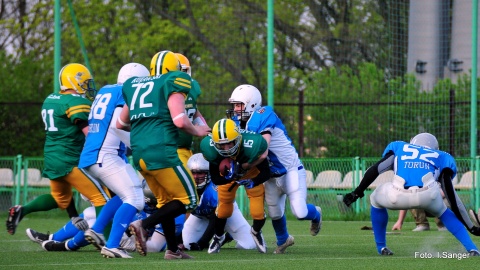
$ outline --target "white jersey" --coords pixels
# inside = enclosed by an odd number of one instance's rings
[[[300,160],[297,152],[290,138],[289,137],[286,129],[282,122],[270,106],[264,106],[254,112],[246,124],[246,130],[261,133],[268,130],[271,134],[271,139],[268,150],[268,158],[270,165],[270,170],[273,176],[280,176],[285,174],[291,170],[299,170],[303,168],[303,166]]]
[[[118,133],[123,133],[126,139],[121,138],[129,143],[129,133],[116,129],[116,120],[125,102],[122,96],[122,86],[121,84],[103,86],[98,93],[92,105],[91,111],[89,115],[89,126],[88,135],[79,162],[79,168],[85,168],[94,164],[101,164],[106,154],[120,155],[127,162],[125,154],[126,147]]]

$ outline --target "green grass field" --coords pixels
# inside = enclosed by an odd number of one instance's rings
[[[169,261],[163,260],[163,253],[149,253],[145,258],[135,253],[133,259],[105,259],[93,247],[89,246],[75,252],[46,252],[36,243],[30,241],[25,233],[25,229],[30,227],[43,232],[54,231],[64,224],[67,218],[62,215],[43,215],[36,213],[28,216],[21,222],[14,236],[9,235],[3,227],[0,236],[0,269],[41,269],[45,270],[58,269],[144,269],[259,269],[282,270],[305,269],[423,269],[438,268],[443,269],[472,269],[480,264],[480,258],[469,258],[460,260],[453,258],[415,258],[415,252],[431,254],[436,257],[438,252],[450,255],[464,252],[463,248],[450,233],[437,231],[432,219],[432,231],[422,232],[412,232],[415,223],[409,222],[404,224],[403,231],[399,234],[387,236],[388,247],[394,252],[394,256],[386,257],[377,255],[371,231],[359,229],[364,226],[372,226],[369,221],[324,221],[322,230],[316,238],[309,235],[309,221],[288,220],[289,231],[295,238],[295,245],[287,249],[287,254],[279,255],[273,254],[276,239],[269,219],[265,225],[264,234],[268,247],[268,254],[261,254],[254,250],[236,250],[231,243],[224,246],[218,254],[209,254],[205,251],[199,252],[188,252],[196,258],[192,260]],[[7,214],[3,212],[0,216],[3,224]],[[480,246],[480,237],[473,240]],[[389,228],[394,224],[389,222]]]

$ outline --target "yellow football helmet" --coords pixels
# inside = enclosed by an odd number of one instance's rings
[[[176,55],[172,52],[167,50],[156,53],[153,57],[150,64],[150,75],[153,76],[165,74],[165,73],[173,71],[180,71],[181,67],[180,62]]]
[[[175,54],[179,60],[181,65],[181,71],[182,71],[190,75],[191,77],[191,67],[188,58],[184,56],[185,55],[179,53],[175,53]]]
[[[213,127],[211,136],[214,143],[215,148],[219,154],[225,157],[230,157],[236,155],[239,148],[242,137],[240,133],[239,128],[233,120],[229,119],[222,119],[217,121]],[[229,149],[223,149],[222,145],[232,142],[234,142],[234,146]]]
[[[70,89],[75,91],[81,95],[85,95],[88,99],[93,100],[95,97],[97,91],[95,87],[94,81],[90,72],[84,65],[76,63],[72,63],[64,66],[61,70],[59,74],[59,79],[61,91],[65,91]]]

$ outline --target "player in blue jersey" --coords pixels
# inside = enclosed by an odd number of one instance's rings
[[[202,250],[208,247],[211,240],[214,234],[214,227],[215,213],[218,203],[218,199],[217,186],[211,180],[209,169],[209,162],[205,160],[201,153],[197,153],[190,157],[187,164],[188,169],[191,171],[197,186],[197,192],[200,197],[198,206],[191,214],[184,224],[182,233],[184,246],[190,250]],[[227,220],[225,227],[226,235],[222,245],[229,241],[236,240],[236,248],[241,249],[255,249],[256,245],[250,233],[250,225],[240,211],[236,202],[234,202],[234,209],[232,215]]]
[[[252,85],[244,84],[235,88],[229,100],[233,107],[232,109],[227,111],[227,116],[237,122],[241,128],[250,131],[261,134],[268,143],[268,159],[272,177],[264,183],[265,187],[265,199],[268,206],[268,211],[277,239],[277,247],[274,253],[279,254],[285,253],[286,248],[294,244],[294,240],[293,236],[289,235],[286,224],[285,209],[286,196],[288,196],[292,212],[297,219],[302,220],[311,220],[310,232],[314,237],[320,232],[322,219],[321,208],[307,203],[306,171],[291,140],[288,135],[286,129],[281,120],[270,106],[261,106],[262,98],[259,90]]]
[[[473,225],[463,204],[457,195],[453,186],[452,181],[458,171],[453,157],[449,154],[439,150],[437,138],[429,133],[420,133],[411,139],[410,143],[399,141],[391,142],[385,149],[381,160],[366,170],[364,177],[356,189],[344,197],[344,202],[348,207],[359,198],[364,197],[364,192],[373,181],[382,173],[388,170],[393,170],[395,174],[391,182],[384,183],[377,187],[370,196],[371,208],[371,217],[377,251],[380,255],[393,255],[392,251],[386,246],[386,231],[388,220],[388,214],[387,209],[397,210],[417,208],[427,211],[442,221],[445,226],[457,239],[464,247],[470,256],[480,256],[478,249],[471,239],[465,227],[476,236],[480,236],[480,228]],[[441,193],[442,189],[450,204],[451,210],[444,204]]]
[[[79,167],[87,174],[93,176],[116,194],[104,207],[92,228],[85,232],[85,238],[101,250],[101,254],[105,257],[118,258],[132,258],[119,244],[123,234],[137,212],[142,210],[144,206],[144,199],[141,181],[133,167],[129,164],[125,154],[126,144],[130,143],[129,132],[117,129],[116,121],[125,103],[122,94],[122,85],[128,78],[149,76],[149,70],[144,66],[137,63],[128,63],[121,68],[118,75],[117,84],[103,86],[96,96],[89,117],[89,130],[79,163]],[[102,232],[113,217],[112,229],[106,244]]]

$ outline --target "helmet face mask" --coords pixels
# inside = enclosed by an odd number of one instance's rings
[[[229,102],[233,104],[233,109],[227,111],[227,117],[231,118],[236,115],[238,119],[242,121],[248,121],[252,114],[257,110],[261,108],[262,104],[262,98],[259,90],[255,86],[244,84],[239,86],[234,89],[230,98],[229,97]],[[239,106],[235,104],[243,104],[244,106],[242,110],[238,110]]]
[[[420,133],[415,136],[410,140],[410,144],[421,146],[431,149],[437,150],[439,149],[439,145],[437,140],[435,136],[429,133]]]
[[[191,66],[189,61],[188,58],[184,56],[185,55],[179,53],[175,53],[175,54],[179,60],[181,65],[181,71],[185,73],[186,73],[191,76]]]
[[[72,90],[76,91],[80,95],[84,96],[92,101],[94,99],[97,91],[95,85],[94,81],[89,70],[83,65],[76,63],[72,63],[64,66],[61,70],[59,74],[59,79],[61,91]]]
[[[240,143],[242,138],[238,127],[233,120],[229,119],[222,119],[216,122],[212,130],[212,139],[214,147],[221,156],[228,157],[234,156],[237,154],[240,147]]]
[[[172,71],[180,71],[181,69],[180,61],[174,53],[170,51],[161,51],[154,55],[151,61],[150,66],[150,74],[151,76],[155,76],[165,74]]]
[[[197,153],[197,154],[192,155],[189,159],[187,163],[187,168],[192,172],[197,188],[198,193],[203,193],[203,191],[206,186],[211,180],[209,172],[209,162],[205,160],[202,154],[201,153]]]

